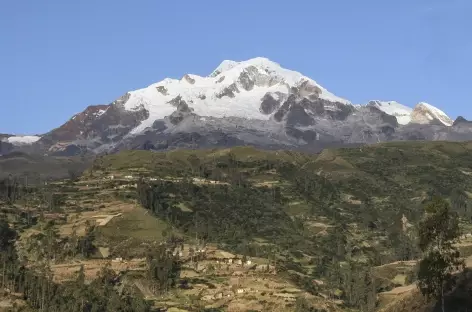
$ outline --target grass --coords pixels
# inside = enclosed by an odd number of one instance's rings
[[[98,229],[105,239],[119,242],[131,238],[147,242],[161,241],[163,238],[162,233],[168,226],[168,224],[161,220],[153,216],[146,210],[137,206],[130,211],[125,213],[121,216],[113,219],[105,226]]]

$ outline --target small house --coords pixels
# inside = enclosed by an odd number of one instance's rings
[[[209,260],[212,260],[217,262],[218,263],[223,263],[232,264],[235,259],[237,259],[237,256],[228,252],[218,250],[214,252],[208,254],[206,258]]]

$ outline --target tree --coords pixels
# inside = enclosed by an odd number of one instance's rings
[[[201,164],[200,160],[197,155],[193,154],[191,154],[187,159],[187,160],[190,165],[193,174],[194,176],[197,171],[199,173]]]
[[[453,244],[457,241],[460,235],[459,224],[457,214],[452,212],[449,203],[445,200],[439,197],[435,197],[425,208],[426,212],[425,216],[419,225],[419,246],[424,255],[419,264],[418,277],[418,286],[423,295],[434,298],[442,301],[442,311],[444,312],[444,294],[447,290],[448,281],[450,281],[453,273],[464,268],[464,262],[460,258],[460,254]]]
[[[17,237],[17,234],[15,230],[11,228],[10,227],[7,221],[3,219],[0,219],[0,251],[4,251],[9,247],[12,245],[12,241]]]
[[[295,311],[298,312],[307,312],[316,311],[316,307],[315,309],[310,302],[304,297],[298,297],[295,303]]]
[[[456,212],[465,217],[469,217],[468,204],[468,198],[467,194],[463,191],[458,189],[455,189],[451,194],[451,201],[452,209]]]
[[[68,172],[68,176],[70,181],[73,182],[77,182],[79,180],[80,176],[81,175],[79,171],[75,169],[69,169]]]
[[[168,249],[165,245],[160,245],[154,250],[149,250],[147,257],[147,262],[148,268],[147,272],[149,280],[153,285],[153,290],[155,291],[159,290],[159,292],[164,293],[168,291],[170,287],[171,288],[175,287],[180,276],[180,264],[176,256],[173,255],[173,251]]]
[[[88,258],[96,251],[96,246],[94,245],[95,237],[95,227],[87,223],[86,225],[85,236],[82,237],[78,239],[77,250],[83,257]]]

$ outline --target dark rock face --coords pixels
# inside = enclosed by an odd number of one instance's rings
[[[176,111],[172,113],[169,117],[170,122],[174,125],[176,125],[182,121],[183,119],[192,114],[193,110],[194,109],[189,108],[188,104],[185,101],[181,100],[178,105]]]
[[[249,91],[253,89],[254,88],[255,82],[247,71],[245,71],[241,73],[238,79],[238,83],[242,86],[244,90]]]
[[[372,114],[377,115],[380,117],[381,121],[392,126],[393,127],[398,127],[399,125],[396,117],[387,114],[378,108],[374,106],[367,105],[366,107],[369,111]]]
[[[133,129],[138,126],[140,122],[148,118],[149,116],[148,112],[142,107],[134,111],[129,111],[124,109],[124,103],[111,104],[107,111],[100,118],[96,120],[90,125],[88,134],[88,140],[99,140],[102,144],[107,142],[107,144],[119,141]]]
[[[184,80],[188,82],[188,83],[193,85],[195,83],[195,79],[192,78],[188,75],[184,75],[183,79],[186,79]]]
[[[184,102],[182,98],[180,95],[176,97],[175,98],[168,102],[168,104],[170,104],[175,107],[177,107],[181,104],[186,102],[185,101]]]
[[[2,155],[6,154],[10,152],[14,149],[14,145],[10,143],[3,141],[0,140],[0,155]]]
[[[287,135],[288,135],[297,139],[305,141],[307,143],[311,143],[318,140],[319,136],[317,135],[319,134],[312,130],[309,130],[303,131],[293,127],[287,127],[286,130]]]
[[[290,96],[288,100],[281,105],[280,107],[273,116],[274,120],[278,121],[276,122],[281,122],[284,117],[288,112],[290,110],[291,102],[289,101],[293,100],[291,101],[295,100],[292,98],[295,96]]]
[[[42,150],[48,150],[56,154],[64,152],[69,155],[76,155],[73,153],[86,148],[96,148],[101,145],[106,144],[115,143],[120,140],[143,121],[149,117],[149,112],[142,107],[132,111],[126,110],[124,105],[129,98],[129,94],[126,94],[109,105],[104,105],[90,106],[81,113],[76,115],[63,125],[42,136],[38,144],[42,146]],[[68,148],[69,145],[74,146],[82,146],[79,148]]]
[[[217,94],[216,93],[216,97],[220,99],[226,96],[230,98],[234,98],[235,97],[235,93],[239,93],[240,92],[236,84],[234,83],[230,85]]]
[[[157,89],[157,91],[164,95],[168,95],[168,91],[167,88],[166,88],[163,86],[159,86],[155,88]]]
[[[290,95],[288,99],[284,102],[274,115],[274,119],[280,122],[285,117],[290,116],[290,125],[298,124],[301,125],[313,125],[315,122],[309,122],[307,116],[312,119],[317,118],[322,118],[337,121],[341,121],[347,119],[355,110],[353,106],[340,103],[329,102],[325,100],[317,98],[318,99],[311,100],[307,98],[300,98],[295,95]]]
[[[453,126],[459,126],[457,125],[467,124],[472,125],[472,121],[470,121],[461,116],[460,116],[454,121]]]
[[[315,124],[315,120],[306,112],[304,106],[303,108],[303,103],[294,103],[291,107],[291,108],[287,115],[286,122],[287,126],[311,126]]]
[[[279,101],[275,99],[272,95],[268,93],[262,98],[262,102],[260,107],[260,111],[264,114],[268,115],[272,114],[275,110],[279,108],[281,104],[280,103]]]
[[[395,128],[391,126],[386,125],[381,127],[381,131],[386,137],[391,138],[392,136],[395,132]]]
[[[156,120],[153,124],[152,128],[156,131],[159,132],[161,132],[167,129],[167,127],[164,121],[162,120]]]
[[[427,139],[425,135],[420,131],[416,130],[413,131],[405,133],[404,134],[402,138],[404,140],[413,140],[411,141],[418,140],[425,140]]]
[[[90,130],[89,130],[95,119],[100,118],[101,114],[109,109],[109,105],[99,105],[95,106],[90,106],[85,109],[82,113],[78,114],[73,117],[63,125],[51,131],[42,137],[41,141],[46,142],[68,141],[72,141],[82,137],[86,139]]]

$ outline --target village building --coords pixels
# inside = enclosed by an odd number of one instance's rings
[[[231,264],[234,262],[232,261],[238,260],[238,257],[235,255],[231,253],[219,250],[216,251],[211,253],[208,253],[205,259],[214,261],[218,263],[224,263]]]

